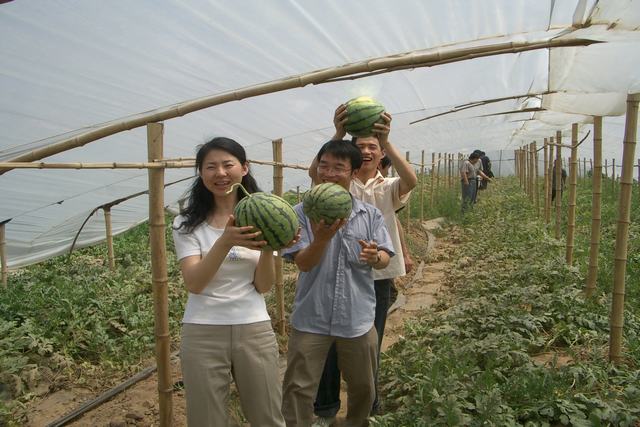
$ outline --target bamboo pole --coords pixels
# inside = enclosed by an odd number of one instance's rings
[[[531,143],[527,145],[528,165],[528,185],[529,197],[532,204],[533,205],[535,201],[534,186],[534,150],[533,148],[535,144]],[[534,207],[535,210],[535,204]]]
[[[578,124],[574,123],[572,126],[572,145],[569,176],[569,188],[567,224],[566,251],[566,262],[569,266],[573,264],[573,256],[575,237],[575,224],[576,210],[577,188],[578,159],[577,156],[578,150],[577,146],[578,142]]]
[[[633,180],[633,161],[635,153],[637,125],[638,121],[638,106],[640,102],[640,93],[628,95],[622,166],[621,189],[619,197],[616,237],[614,278],[610,327],[611,331],[610,340],[609,357],[610,361],[616,364],[622,362],[622,346],[624,319],[625,279],[630,219],[631,199]]]
[[[436,174],[436,189],[439,190],[440,182],[440,173],[441,157],[441,153],[438,153],[437,171]]]
[[[539,193],[538,172],[539,174],[538,165],[538,156],[537,145],[535,141],[533,143],[533,160],[534,164],[533,171],[533,180],[534,178],[533,186],[535,198],[535,202],[536,216],[540,216],[540,200]]]
[[[612,161],[612,165],[611,184],[611,191],[612,195],[615,195],[615,190],[616,190],[615,186],[616,180],[615,159],[615,158],[613,158]]]
[[[583,160],[583,170],[582,177],[585,178],[587,176],[586,157],[584,157]]]
[[[8,280],[8,268],[7,264],[6,251],[5,226],[8,221],[0,223],[0,257],[1,281],[4,288],[8,287],[7,286]]]
[[[173,425],[173,413],[171,372],[170,359],[170,340],[168,306],[168,279],[165,234],[164,199],[164,169],[149,169],[149,220],[151,249],[152,283],[154,303],[156,350],[156,360],[158,368],[158,382],[160,426],[164,427]],[[149,160],[163,157],[163,123],[148,123],[147,128],[148,156]]]
[[[561,178],[562,165],[561,148],[562,147],[558,146],[556,152],[555,183],[555,238],[560,240],[561,232],[561,191],[562,187]],[[556,139],[560,144],[562,136],[561,131],[556,131]]]
[[[111,216],[111,206],[104,206],[103,209],[105,222],[106,234],[106,240],[108,256],[108,263],[109,267],[112,271],[115,270],[115,263],[113,241],[112,227]]]
[[[501,177],[501,173],[502,157],[502,150],[499,151],[499,156],[498,173],[498,177]]]
[[[554,146],[549,144],[549,149],[548,168],[547,172],[548,178],[548,183],[547,192],[545,196],[548,200],[547,205],[546,218],[546,222],[548,225],[551,221],[551,203],[552,187],[551,189],[553,183],[552,178],[554,159]],[[550,141],[554,138],[551,136]]]
[[[543,216],[546,224],[548,224],[549,199],[548,196],[549,184],[549,180],[548,161],[549,163],[548,155],[549,149],[548,138],[544,138],[543,145],[543,184],[544,204],[544,208]]]
[[[278,318],[278,333],[283,337],[286,333],[285,306],[284,295],[283,261],[278,252],[278,256],[275,257],[275,282]],[[277,164],[282,162],[283,152],[283,144],[282,139],[277,139],[272,141],[273,160],[274,161],[273,172],[274,194],[281,197],[283,194],[283,167],[278,165]]]
[[[434,173],[435,169],[435,152],[433,152],[432,155],[431,169],[430,176],[430,207],[433,208],[434,198],[434,193],[435,177]]]
[[[421,152],[421,171],[420,175],[421,179],[420,186],[421,186],[420,191],[420,222],[424,221],[424,205],[425,183],[425,152],[423,149]]]
[[[195,166],[195,159],[185,159],[178,161],[156,161],[133,163],[111,162],[85,163],[56,163],[34,162],[0,162],[0,169],[4,168],[17,169],[145,169],[160,168],[164,169],[171,168],[183,168]],[[308,166],[295,164],[277,163],[270,161],[250,160],[249,158],[248,163],[271,166],[274,165],[280,165],[286,168],[308,170]]]
[[[301,200],[300,185],[296,186],[296,195],[297,203],[300,203],[301,201]]]
[[[604,171],[604,175],[607,179],[609,177],[608,172],[608,161],[609,160],[605,159]]]
[[[410,228],[411,207],[411,200],[410,196],[407,200],[406,207],[406,212],[407,210],[406,217],[406,228],[405,239],[406,237],[407,239]],[[408,150],[406,153],[406,159],[407,163],[410,163],[410,153]]]
[[[597,115],[594,119],[594,138],[593,142],[594,164],[592,168],[592,215],[589,261],[587,279],[585,289],[585,293],[587,297],[592,297],[595,291],[597,279],[599,247],[601,233],[600,229],[601,225],[601,210],[602,188],[602,117]]]

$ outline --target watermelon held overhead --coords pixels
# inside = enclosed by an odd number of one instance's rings
[[[297,215],[289,203],[277,195],[261,192],[249,194],[241,184],[237,183],[232,186],[229,192],[234,191],[238,185],[245,192],[246,196],[238,202],[234,209],[235,225],[239,227],[252,226],[263,233],[256,238],[256,240],[265,240],[268,245],[262,249],[269,250],[278,250],[284,247],[293,240],[299,227],[299,223]]]
[[[366,96],[362,96],[350,100],[346,103],[347,119],[344,127],[346,132],[355,137],[365,137],[373,134],[373,127],[375,123],[385,123],[381,115],[385,110],[384,106],[374,99]]]
[[[305,215],[310,218],[312,222],[317,223],[324,219],[325,223],[330,225],[337,219],[349,218],[352,208],[352,201],[350,193],[340,185],[333,183],[322,183],[314,187],[305,194],[302,202]]]

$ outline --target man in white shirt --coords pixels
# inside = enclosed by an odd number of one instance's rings
[[[378,359],[384,332],[393,279],[406,274],[399,233],[394,213],[404,205],[410,196],[410,192],[417,185],[417,177],[412,167],[388,140],[392,117],[385,111],[381,116],[385,123],[375,123],[373,136],[354,138],[355,143],[362,153],[363,162],[355,178],[351,181],[350,190],[353,196],[381,210],[396,253],[386,268],[374,272],[374,280],[376,294],[375,325],[378,335]],[[340,388],[340,373],[334,348],[329,353],[314,406],[315,412],[320,422],[316,425],[322,425],[323,420],[331,420],[340,408],[339,392]],[[335,110],[334,119],[335,133],[332,140],[342,140],[346,134],[344,127],[347,117],[346,105],[342,104]],[[378,169],[379,162],[386,154],[390,159],[399,177],[384,178]],[[317,166],[314,160],[308,172],[314,184],[318,183],[316,174]],[[371,413],[378,411],[378,398],[377,393]]]

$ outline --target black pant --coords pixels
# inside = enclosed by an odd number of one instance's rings
[[[339,369],[336,349],[335,344],[330,347],[327,357],[314,404],[314,413],[320,417],[334,417],[338,413],[341,404],[340,399],[340,369]],[[380,352],[382,340],[386,323],[387,314],[390,304],[390,291],[393,284],[393,279],[383,279],[374,281],[376,297],[376,302],[374,326],[378,335],[378,367],[380,363]],[[378,375],[376,371],[375,381],[376,385],[376,395],[373,406],[372,412],[377,410],[378,406],[378,395],[377,391]]]

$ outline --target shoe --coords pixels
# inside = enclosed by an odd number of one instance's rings
[[[311,427],[330,427],[335,423],[336,419],[335,417],[317,417],[311,425]]]

